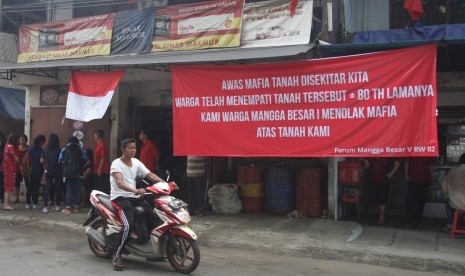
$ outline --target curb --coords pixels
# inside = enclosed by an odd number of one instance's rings
[[[440,257],[436,258],[429,256],[410,256],[401,251],[395,252],[384,251],[378,247],[355,247],[348,243],[341,243],[333,242],[319,238],[311,238],[301,235],[295,233],[288,236],[281,232],[274,235],[265,234],[266,230],[248,229],[239,229],[237,235],[232,234],[227,226],[213,225],[199,225],[198,229],[196,225],[192,225],[193,229],[198,235],[200,241],[200,245],[208,247],[222,247],[249,250],[262,251],[278,255],[285,255],[303,258],[309,258],[338,261],[366,264],[379,266],[392,267],[417,271],[451,273],[455,273],[465,275],[465,263]],[[225,233],[220,236],[214,233]],[[246,235],[245,239],[238,238]]]
[[[201,246],[219,248],[219,247],[261,251],[267,252],[278,255],[285,255],[303,258],[307,257],[311,258],[338,261],[350,262],[420,271],[465,274],[465,263],[457,261],[407,256],[401,252],[397,254],[376,251],[368,248],[339,248],[342,246],[320,241],[316,239],[307,238],[296,235],[292,237],[282,237],[281,241],[276,241],[275,237],[270,241],[264,233],[260,230],[240,229],[237,232],[241,238],[241,232],[248,231],[249,239],[241,239],[236,236],[227,234],[229,227],[225,226],[197,223],[193,223],[189,226],[197,233]],[[77,232],[84,233],[84,227],[80,224],[70,221],[58,221],[47,219],[35,218],[24,215],[0,215],[0,220],[10,222],[10,224],[20,223],[27,224],[33,224],[39,227],[59,228]],[[287,239],[294,239],[294,242],[286,242]],[[226,235],[215,235],[215,233],[225,233]],[[276,236],[282,236],[278,232]],[[350,246],[350,242],[346,245]],[[318,244],[317,246],[311,244]]]
[[[36,218],[24,215],[4,215],[0,216],[0,220],[10,222],[10,224],[20,223],[25,224],[29,224],[33,223],[36,226],[41,227],[62,228],[77,232],[81,230],[84,234],[83,226],[77,223],[69,221],[58,221],[46,219]]]

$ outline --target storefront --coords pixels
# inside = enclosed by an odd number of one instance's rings
[[[307,128],[307,133],[316,140],[316,136],[330,136],[329,128],[339,129],[332,133],[332,137],[339,137],[337,143],[331,144],[322,143],[315,147],[309,143],[296,142],[274,144],[267,139],[248,144],[252,139],[246,139],[249,126],[230,122],[218,131],[204,129],[190,132],[187,136],[172,128],[184,121],[175,118],[183,110],[172,110],[173,99],[181,97],[175,93],[173,68],[180,64],[188,66],[195,65],[234,66],[242,64],[251,64],[257,68],[254,73],[261,72],[262,63],[297,62],[315,57],[347,56],[346,45],[327,45],[326,50],[334,50],[329,54],[325,54],[323,44],[317,50],[313,44],[294,45],[212,49],[197,51],[155,52],[150,54],[122,55],[4,65],[0,70],[7,71],[14,83],[27,86],[26,132],[33,136],[43,132],[58,132],[62,140],[77,132],[81,135],[85,147],[93,148],[92,134],[97,128],[105,131],[112,159],[119,155],[118,143],[124,137],[137,137],[140,128],[150,126],[156,130],[152,133],[161,151],[162,169],[168,169],[173,172],[178,182],[183,183],[184,175],[184,156],[196,154],[215,157],[209,158],[209,185],[232,182],[242,185],[241,194],[246,211],[267,211],[278,214],[287,214],[295,209],[307,216],[322,217],[327,209],[329,217],[339,219],[342,213],[341,199],[342,190],[338,182],[338,163],[346,157],[365,156],[361,154],[354,155],[348,150],[354,145],[345,145],[345,139],[370,144],[361,131],[353,131],[351,124],[359,121],[354,112],[361,111],[358,116],[366,112],[360,109],[333,116],[349,116],[352,121],[341,128],[337,123],[327,127]],[[69,83],[69,73],[74,70],[97,72],[110,71],[123,68],[126,72],[110,104],[110,108],[103,119],[83,124],[64,119],[63,87]],[[186,151],[181,146],[193,144],[191,137],[199,136],[213,145],[219,141],[224,142],[231,137],[237,138],[236,144],[253,150],[251,155],[244,151],[239,151],[226,142],[222,147],[230,151],[212,152],[200,152],[190,149]],[[368,80],[368,75],[363,73],[365,69],[361,67],[355,72],[344,72],[330,79],[337,85],[343,85],[349,82],[362,84]],[[259,138],[272,138],[277,129],[272,129],[275,119],[281,117],[281,111],[264,115],[269,119],[262,121],[263,131],[253,131]],[[195,87],[199,97],[210,84],[210,80],[193,78],[186,85]],[[267,89],[264,79],[271,80],[273,76],[261,77],[257,76],[249,94],[260,95],[262,88]],[[391,107],[374,109],[372,115],[388,116],[397,114]],[[290,98],[276,100],[271,96],[272,100],[297,109],[303,109]],[[417,129],[419,134],[424,132],[423,126],[408,121],[414,116],[404,116],[408,128]],[[272,70],[287,75],[298,66],[291,66],[287,69],[280,68],[281,63]],[[284,136],[298,136],[300,132],[295,128],[284,128]],[[302,118],[294,121],[314,120],[316,115],[307,110]],[[232,79],[225,90],[236,90],[241,85]],[[389,127],[389,123],[385,124],[371,123],[371,129]],[[266,43],[261,34],[257,33],[251,40]],[[442,96],[427,85],[427,95],[431,90],[440,102]],[[330,121],[347,118],[332,118],[332,113],[326,113]],[[342,97],[343,93],[333,93],[333,99]],[[358,48],[359,53],[371,52],[366,48]],[[403,129],[399,127],[390,134],[402,133]],[[300,80],[308,84],[313,80],[309,77]],[[215,113],[211,113],[207,120],[216,120]],[[244,113],[234,113],[233,117],[241,118]],[[363,91],[357,95],[363,99],[366,95]],[[298,36],[298,32],[292,32],[287,36]],[[444,106],[458,102],[452,99]],[[377,67],[384,66],[381,58]],[[187,141],[176,141],[180,136]],[[352,63],[344,68],[353,68]],[[401,197],[392,197],[400,202]],[[381,47],[370,51],[386,49]],[[284,137],[300,139],[304,137]],[[383,135],[379,132],[374,138]],[[441,46],[438,53],[443,54]],[[423,106],[421,102],[414,107]],[[303,95],[307,91],[298,91]],[[411,134],[411,139],[418,139]],[[297,149],[290,146],[297,144]],[[175,148],[182,149],[175,153]],[[396,45],[400,48],[407,45]]]
[[[55,133],[59,136],[61,145],[65,144],[70,136],[79,134],[84,147],[94,149],[93,133],[98,129],[105,131],[105,140],[110,149],[111,159],[116,158],[119,154],[119,141],[125,137],[137,137],[142,126],[156,131],[152,135],[160,150],[160,161],[161,171],[168,169],[182,187],[185,177],[185,156],[173,156],[171,74],[169,67],[173,64],[189,62],[195,64],[222,63],[227,56],[227,63],[249,61],[285,61],[299,59],[311,54],[313,44],[304,45],[268,47],[264,49],[229,49],[180,52],[175,54],[158,53],[126,57],[121,56],[94,58],[90,60],[80,59],[61,61],[48,61],[30,64],[9,64],[0,69],[12,74],[14,83],[26,86],[26,106],[25,133],[31,137],[43,134]],[[124,68],[126,72],[103,118],[85,123],[65,118],[66,98],[69,82],[69,75],[72,70],[93,71],[104,71]],[[235,170],[240,162],[230,158],[210,158],[209,185],[226,182],[235,181],[237,176]],[[180,197],[186,197],[183,192]]]
[[[465,48],[464,33],[464,24],[431,26],[418,24],[408,28],[356,33],[353,40],[353,44],[327,45],[322,45],[319,50],[325,56],[341,56],[359,54],[419,45],[429,42],[438,42],[437,59],[437,81],[438,96],[437,109],[437,121],[439,154],[432,169],[432,181],[431,186],[428,190],[427,201],[424,212],[424,217],[444,219],[446,215],[444,205],[448,195],[441,190],[441,183],[448,170],[452,167],[457,165],[458,158],[465,150],[461,144],[462,129],[465,107],[463,72],[465,72],[464,53]],[[344,203],[341,196],[340,213],[342,218],[346,215],[347,211],[374,214],[378,212],[373,199],[373,189],[367,181],[366,172],[362,170],[359,174],[362,178],[360,184],[354,185],[352,180],[345,186],[340,184],[339,188],[346,189],[347,193],[354,195]],[[390,191],[390,198],[387,211],[400,223],[404,223],[405,207],[407,188],[407,181],[404,175],[403,165],[401,161],[401,168],[396,174],[393,179]]]
[[[52,81],[42,77],[26,77],[20,74],[21,70],[30,70],[38,65],[17,65],[18,82],[28,86],[28,102],[30,106],[26,112],[28,126],[33,136],[39,133],[56,132],[65,139],[77,131],[81,131],[84,137],[83,142],[86,147],[93,148],[92,133],[97,129],[104,129],[113,159],[118,155],[118,142],[124,137],[136,137],[140,128],[150,125],[156,129],[155,137],[162,150],[163,167],[173,172],[178,182],[183,183],[184,175],[184,156],[173,157],[172,140],[172,74],[167,68],[177,60],[169,64],[169,55],[163,53],[158,59],[168,63],[160,64],[140,64],[144,62],[153,62],[152,54],[148,56],[120,59],[99,58],[91,61],[79,60],[65,62],[42,62],[43,70],[56,70],[58,79]],[[338,218],[343,212],[340,205],[342,194],[338,187],[337,164],[343,156],[337,158],[301,157],[291,157],[284,155],[269,157],[236,157],[232,154],[224,157],[214,157],[209,160],[209,186],[221,183],[238,183],[244,187],[241,196],[246,199],[243,203],[246,211],[267,211],[278,214],[286,214],[296,209],[305,216],[320,217],[326,214],[325,210],[329,209],[336,213],[340,208]],[[89,69],[91,65],[103,68],[103,64],[121,68],[122,64],[131,62],[135,65],[126,65],[126,73],[110,105],[111,107],[103,119],[82,125],[64,118],[65,107],[62,99],[60,105],[60,85],[66,85],[71,62],[71,69]],[[279,59],[283,61],[294,59],[297,55],[311,51],[312,45],[283,48],[279,57],[263,57],[263,61]],[[185,53],[184,58],[190,57],[194,63],[208,63],[214,58],[225,58],[216,55],[216,51],[211,51],[211,56],[202,51],[199,56]],[[245,50],[225,50],[238,57],[255,56],[260,52],[263,56],[263,51]],[[264,191],[274,190],[275,197],[266,199]],[[271,181],[282,176],[282,184]],[[50,89],[55,89],[56,96],[50,97]],[[311,179],[316,181],[306,182],[298,179]],[[276,49],[269,48],[268,51],[276,53]],[[309,195],[298,198],[304,193]],[[137,69],[141,66],[147,66],[143,69]],[[39,118],[51,118],[44,121]],[[57,99],[52,104],[50,99]]]

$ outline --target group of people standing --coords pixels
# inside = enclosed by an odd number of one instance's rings
[[[382,226],[385,222],[385,216],[386,206],[390,199],[390,188],[391,180],[403,163],[404,175],[407,181],[407,189],[405,207],[405,227],[410,229],[418,226],[422,219],[427,195],[427,189],[431,183],[431,175],[430,166],[434,164],[434,159],[426,157],[410,157],[402,160],[395,158],[367,158],[362,160],[365,162],[365,167],[369,168],[369,181],[373,188],[375,201],[378,208],[379,215],[376,223]]]
[[[78,212],[81,205],[86,203],[90,193],[94,189],[109,194],[117,209],[123,223],[117,243],[117,249],[113,257],[113,267],[118,270],[122,269],[121,253],[127,238],[128,231],[133,228],[134,221],[133,206],[138,205],[143,205],[142,197],[146,191],[136,186],[136,179],[139,174],[152,182],[165,181],[154,173],[158,172],[159,153],[155,143],[149,138],[147,129],[142,129],[138,137],[141,141],[140,160],[134,158],[136,154],[136,139],[124,139],[121,143],[122,156],[114,160],[110,168],[108,149],[104,141],[104,133],[101,129],[94,132],[95,146],[94,151],[84,149],[76,137],[70,137],[65,147],[60,147],[59,137],[55,134],[51,133],[47,140],[42,134],[35,137],[32,145],[28,147],[26,134],[20,136],[11,133],[6,140],[0,131],[0,151],[2,164],[0,188],[4,188],[3,205],[3,210],[15,210],[14,203],[19,201],[19,190],[20,184],[23,180],[27,188],[26,199],[26,208],[39,209],[39,188],[44,174],[46,183],[43,195],[43,212],[47,213],[52,209],[65,213]],[[190,213],[203,216],[205,209],[206,178],[206,158],[197,156],[188,156],[186,174],[189,187],[189,199]],[[65,208],[60,210],[62,190],[66,190]],[[9,201],[17,185],[15,201]]]
[[[94,152],[90,149],[84,150],[76,137],[71,137],[65,146],[61,148],[58,135],[53,133],[49,135],[48,141],[44,135],[39,135],[34,138],[32,145],[27,145],[28,139],[24,134],[19,136],[13,133],[9,134],[7,138],[0,131],[0,146],[1,162],[0,188],[3,196],[3,210],[15,210],[14,203],[19,202],[19,195],[20,183],[24,181],[26,188],[26,209],[39,209],[39,191],[43,176],[45,176],[45,186],[43,194],[43,212],[48,212],[52,208],[57,211],[61,210],[62,191],[66,191],[65,208],[61,211],[65,213],[78,212],[81,206],[85,205],[89,194],[92,189],[97,189],[106,193],[110,193],[109,172],[109,157],[107,148],[104,142],[104,133],[101,129],[94,132],[94,138],[96,142]],[[73,174],[68,173],[73,166],[77,168]],[[73,152],[78,152],[77,158],[71,158]]]
[[[409,229],[416,228],[420,223],[423,217],[423,213],[427,197],[428,189],[431,184],[431,167],[435,162],[434,158],[426,157],[410,157],[405,159],[389,158],[370,158],[362,159],[365,163],[365,167],[369,168],[369,181],[373,188],[375,201],[378,208],[379,216],[377,220],[377,225],[383,225],[385,222],[385,210],[390,197],[390,186],[391,180],[398,170],[403,166],[405,179],[407,180],[405,208],[405,228]],[[460,157],[459,166],[451,169],[442,185],[443,190],[448,193],[448,199],[445,206],[447,217],[447,224],[443,231],[450,231],[454,209],[465,209],[465,153]]]
[[[4,134],[0,132],[0,142],[1,168],[0,187],[3,192],[3,210],[14,210],[13,204],[19,202],[20,183],[24,180],[27,190],[26,195],[27,207],[37,209],[38,208],[38,193],[42,174],[41,169],[42,147],[45,142],[45,138],[42,134],[35,138],[32,146],[27,145],[28,137],[24,134],[19,136],[11,132],[6,139]]]

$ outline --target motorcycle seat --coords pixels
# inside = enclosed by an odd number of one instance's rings
[[[108,195],[104,195],[100,194],[98,197],[101,203],[110,211],[114,213],[116,213],[116,209],[112,206],[112,201],[111,203],[110,196]]]

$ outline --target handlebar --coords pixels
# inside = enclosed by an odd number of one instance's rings
[[[173,181],[169,182],[162,182],[168,184],[170,192],[171,191],[178,190],[179,188],[179,186]],[[147,185],[147,187],[142,188],[138,188],[140,189],[144,189],[145,192],[144,195],[148,195],[153,194],[155,193],[148,191],[148,187],[153,186],[149,184],[144,180],[144,181]],[[136,195],[141,195],[138,193],[133,193]],[[153,184],[153,185],[157,184],[157,183]],[[159,182],[158,183],[162,183],[160,182]]]
[[[179,186],[173,181],[169,182],[168,183],[174,186],[176,188],[173,190],[178,190],[179,188]]]

